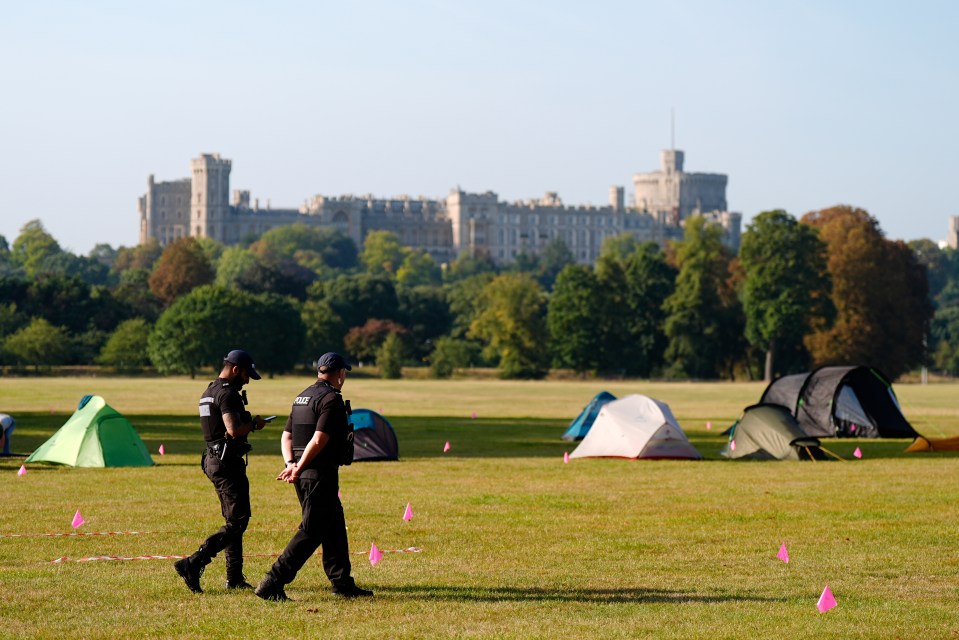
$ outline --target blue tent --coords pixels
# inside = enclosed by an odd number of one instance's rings
[[[562,439],[570,441],[582,440],[589,431],[603,406],[617,398],[615,396],[605,391],[601,391],[591,400],[577,417],[573,421],[562,437]]]
[[[388,420],[377,412],[367,409],[353,409],[351,416],[354,432],[354,461],[398,460],[398,444],[395,432]]]

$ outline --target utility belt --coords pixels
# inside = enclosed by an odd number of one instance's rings
[[[252,446],[247,442],[224,438],[206,443],[209,454],[222,461],[229,459],[241,459],[252,450]]]

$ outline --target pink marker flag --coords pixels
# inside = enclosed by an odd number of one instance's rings
[[[338,490],[338,499],[341,499],[342,497],[341,491]]]
[[[711,430],[711,421],[707,421],[706,424],[706,428],[707,430]]]
[[[21,465],[21,466],[17,473],[18,477],[21,476],[25,475],[27,472],[25,465]]]
[[[451,447],[449,441],[446,441],[443,450],[444,453],[449,451]]]
[[[477,414],[475,411],[471,413],[471,417],[472,419],[476,419],[477,418]]]
[[[161,456],[165,455],[165,449],[163,444],[161,444],[158,449],[159,453]]]
[[[75,530],[85,523],[85,521],[82,516],[79,509],[78,509],[75,514],[72,521],[71,525]]]
[[[375,566],[378,562],[382,560],[383,554],[377,547],[374,542],[372,543],[370,552],[369,559],[371,566]]]
[[[785,563],[789,563],[789,557],[787,549],[785,543],[783,542],[776,557]]]
[[[858,459],[862,459],[862,454],[861,450],[858,446],[854,451],[853,455]]]
[[[563,460],[565,464],[568,464],[569,462],[569,454],[568,452],[564,452],[564,455]]]
[[[730,442],[730,449],[731,451],[735,451],[736,447],[736,444],[734,440]]]
[[[403,516],[403,520],[406,521],[410,521],[413,517],[413,513],[411,508],[411,504],[408,502]]]
[[[828,585],[826,585],[818,602],[817,603],[817,609],[822,613],[823,613],[837,606],[837,603]]]

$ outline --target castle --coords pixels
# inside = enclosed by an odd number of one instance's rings
[[[427,251],[438,264],[449,263],[461,255],[486,256],[499,264],[510,264],[521,254],[536,254],[551,241],[561,238],[580,264],[594,264],[605,238],[629,232],[639,240],[661,243],[682,238],[684,220],[693,215],[701,215],[724,229],[724,242],[734,251],[739,251],[741,214],[728,211],[725,195],[727,178],[724,174],[684,173],[684,153],[677,150],[664,150],[661,155],[661,170],[633,175],[635,207],[625,207],[623,187],[611,186],[607,206],[566,206],[554,191],[539,199],[504,203],[495,192],[468,193],[454,187],[444,200],[401,196],[389,199],[351,195],[336,197],[316,195],[298,208],[261,208],[258,200],[251,201],[249,191],[235,190],[229,198],[231,161],[216,154],[204,154],[191,161],[192,177],[161,183],[148,176],[148,192],[138,200],[141,244],[155,238],[162,245],[184,237],[209,237],[229,246],[256,237],[275,227],[297,223],[335,228],[352,238],[359,249],[370,230],[393,231],[404,245]]]

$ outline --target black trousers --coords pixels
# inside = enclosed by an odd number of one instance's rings
[[[295,484],[296,493],[302,508],[302,521],[298,530],[268,573],[277,582],[284,585],[293,581],[297,573],[321,545],[324,571],[335,588],[352,586],[351,567],[344,513],[338,494],[338,474],[336,470],[321,473],[318,478],[299,478]]]
[[[251,513],[249,483],[246,473],[245,461],[238,457],[229,457],[222,461],[205,451],[202,458],[202,467],[207,476],[213,484],[221,505],[221,512],[226,523],[206,540],[195,555],[205,565],[221,551],[225,551],[227,581],[238,582],[243,578],[243,534],[248,525]]]

